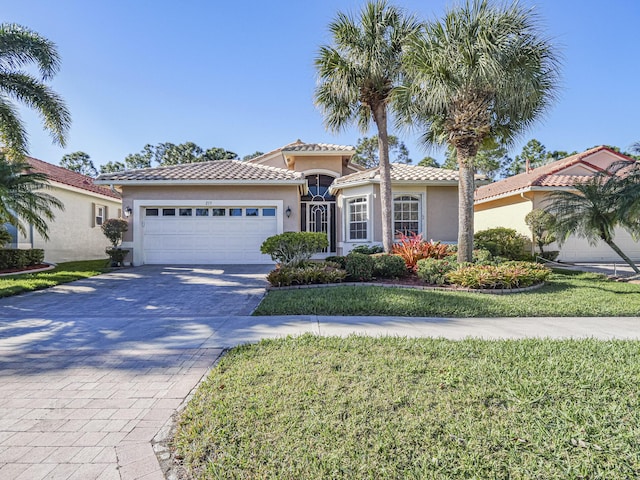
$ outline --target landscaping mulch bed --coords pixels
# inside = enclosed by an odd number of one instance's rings
[[[5,274],[9,274],[16,273],[14,274],[23,273],[27,273],[30,271],[35,270],[46,269],[52,266],[49,264],[42,263],[38,264],[19,268],[0,269],[0,275]]]

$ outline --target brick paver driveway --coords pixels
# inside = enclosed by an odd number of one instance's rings
[[[266,266],[212,267],[148,267],[120,271],[39,292],[0,300],[0,474],[0,478],[37,480],[42,478],[101,479],[164,478],[151,444],[152,440],[223,350],[211,340],[214,332],[223,327],[230,317],[248,315],[255,307],[264,293]]]

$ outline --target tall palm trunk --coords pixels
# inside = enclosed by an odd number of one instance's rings
[[[633,269],[636,274],[640,274],[640,270],[632,260],[611,240],[603,239],[605,242],[611,248]]]
[[[457,256],[458,262],[471,262],[473,254],[474,218],[474,199],[475,183],[473,161],[475,154],[464,148],[457,147],[457,159],[459,167],[458,206],[458,251]]]
[[[391,181],[390,169],[386,106],[382,103],[372,109],[374,118],[378,131],[379,160],[380,170],[381,211],[383,248],[386,253],[390,253],[393,245],[392,214],[392,204]]]

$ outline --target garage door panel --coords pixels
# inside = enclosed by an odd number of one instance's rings
[[[607,244],[601,241],[595,246],[590,245],[587,240],[572,235],[563,245],[560,249],[559,260],[567,262],[621,262],[622,260]],[[640,260],[640,242],[635,241],[628,232],[623,229],[615,229],[614,242],[619,246],[622,251],[634,260]]]
[[[146,217],[143,226],[143,238],[144,264],[212,264],[235,263],[272,263],[271,257],[260,254],[260,246],[266,238],[277,233],[277,217],[255,217],[205,216],[165,217]]]

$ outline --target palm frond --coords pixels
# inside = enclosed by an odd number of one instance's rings
[[[23,158],[27,153],[27,149],[28,139],[26,131],[21,121],[15,108],[5,96],[0,95],[0,141],[5,148],[5,152],[8,157],[14,160]]]
[[[0,70],[14,70],[34,64],[38,67],[43,80],[51,79],[58,71],[60,66],[60,59],[55,45],[45,38],[23,26],[5,23],[0,25]]]

